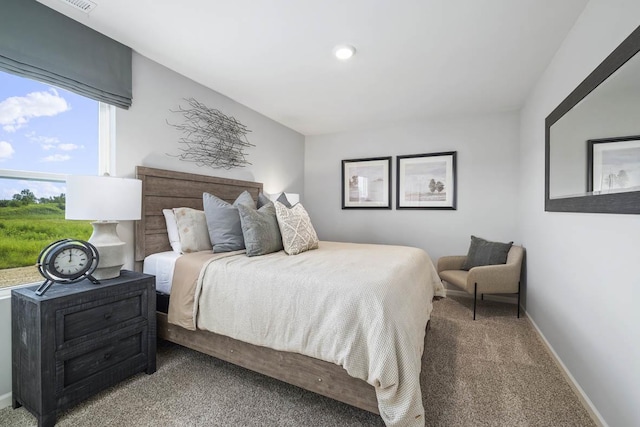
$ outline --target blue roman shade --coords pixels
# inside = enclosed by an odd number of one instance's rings
[[[131,49],[33,0],[0,0],[0,69],[12,73],[61,87],[92,99],[127,109],[132,103],[132,56]]]

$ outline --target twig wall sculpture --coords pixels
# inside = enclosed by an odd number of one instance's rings
[[[168,124],[182,131],[186,135],[178,140],[182,145],[179,149],[182,153],[176,156],[181,160],[194,162],[199,166],[205,166],[228,169],[250,165],[246,158],[245,148],[256,146],[248,142],[246,136],[250,131],[241,123],[234,118],[226,115],[216,109],[210,108],[191,97],[184,100],[189,104],[189,108],[178,107],[178,110],[170,112],[183,113],[185,120],[183,124],[172,124],[167,121]]]

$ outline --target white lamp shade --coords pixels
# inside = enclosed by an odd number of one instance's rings
[[[65,218],[72,220],[97,220],[104,221],[137,220],[141,219],[141,198],[142,182],[137,179],[120,178],[108,176],[82,176],[75,175],[67,177],[67,184]]]

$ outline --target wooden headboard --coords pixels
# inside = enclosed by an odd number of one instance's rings
[[[141,220],[135,222],[135,261],[143,261],[146,256],[154,253],[171,250],[169,242],[164,218],[162,210],[178,207],[188,207],[203,210],[203,204],[202,193],[207,192],[231,203],[245,190],[249,192],[255,200],[263,187],[262,183],[201,175],[137,166],[136,171],[136,177],[142,181],[142,207]]]

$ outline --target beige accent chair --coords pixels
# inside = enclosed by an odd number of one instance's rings
[[[508,253],[506,264],[489,265],[474,267],[467,271],[461,269],[468,257],[464,256],[447,256],[439,258],[437,262],[437,269],[440,279],[461,288],[470,294],[474,294],[473,311],[473,321],[476,317],[476,306],[477,294],[480,293],[482,299],[484,294],[517,293],[518,297],[517,308],[517,318],[520,314],[520,281],[522,264],[524,256],[524,247],[512,245]]]

